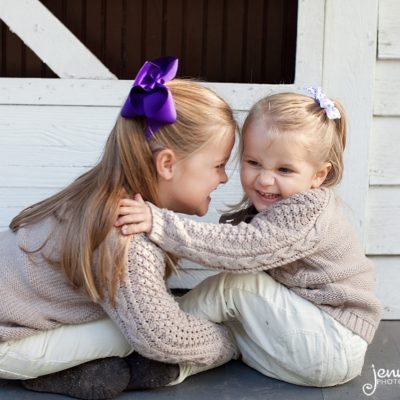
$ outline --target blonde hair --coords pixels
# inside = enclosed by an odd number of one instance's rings
[[[257,120],[262,119],[265,125],[266,136],[272,138],[290,135],[291,138],[304,140],[312,160],[319,164],[330,162],[332,166],[323,184],[326,187],[331,187],[336,185],[341,181],[343,172],[343,154],[346,143],[346,116],[342,105],[336,99],[334,102],[341,115],[340,119],[329,119],[325,111],[315,100],[308,96],[296,93],[278,93],[264,98],[257,102],[250,111],[243,125],[243,136],[249,126]]]
[[[256,122],[264,125],[266,138],[270,139],[281,138],[299,140],[304,144],[312,161],[318,165],[328,162],[332,165],[322,186],[333,187],[341,181],[343,173],[343,154],[346,143],[346,117],[344,109],[340,102],[333,100],[342,117],[334,120],[328,118],[324,109],[311,97],[296,93],[278,93],[266,97],[258,101],[251,109],[243,125],[240,141],[240,153],[243,154],[243,138],[250,125]],[[231,211],[226,214],[224,219],[234,215],[236,210],[241,210],[251,205],[246,195],[239,203],[230,207]]]
[[[167,84],[172,94],[177,112],[177,121],[171,125],[165,125],[156,132],[148,142],[145,138],[146,121],[142,118],[128,119],[118,116],[116,123],[107,140],[101,159],[95,166],[57,194],[24,210],[11,221],[10,227],[14,232],[24,226],[34,224],[50,216],[55,217],[59,223],[58,231],[62,234],[62,250],[58,260],[51,260],[52,265],[61,268],[70,284],[76,288],[83,288],[94,302],[104,297],[104,288],[108,288],[109,298],[114,301],[117,285],[122,277],[128,240],[112,227],[118,215],[118,205],[121,198],[141,193],[144,199],[159,205],[159,198],[157,190],[157,173],[153,159],[153,152],[161,148],[170,148],[182,157],[188,157],[216,136],[235,131],[237,127],[231,110],[227,103],[210,90],[194,82],[176,79]],[[176,260],[171,257],[167,259],[167,276],[172,271]],[[93,258],[97,251],[97,275],[93,269]],[[39,251],[45,246],[46,242],[34,251]]]

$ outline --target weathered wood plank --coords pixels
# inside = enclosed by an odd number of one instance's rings
[[[375,73],[375,84],[374,107],[374,114],[380,116],[400,116],[400,61],[393,60],[391,61],[377,61]]]
[[[326,1],[314,0],[304,0],[299,2],[298,9],[297,43],[296,52],[295,84],[301,87],[312,85],[318,86],[322,84],[324,45],[325,15],[325,9]]]
[[[2,187],[0,190],[0,206],[4,207],[15,207],[19,209],[38,202],[56,193],[61,187],[55,188],[49,188],[33,187],[29,188],[11,187],[6,188]]]
[[[27,46],[33,50],[56,74],[62,78],[117,79],[83,44],[38,0],[20,0],[17,6],[14,0],[0,0],[0,18],[9,26],[10,30],[17,34]]]
[[[88,168],[83,166],[69,167],[62,167],[52,165],[54,166],[33,166],[29,168],[22,168],[19,166],[2,166],[0,177],[0,187],[4,188],[13,187],[24,187],[28,190],[32,187],[53,188],[67,185],[70,182],[86,171]]]
[[[400,14],[400,2],[397,0],[380,0],[379,3],[378,36],[378,59],[400,59],[400,26],[399,22]]]
[[[398,300],[398,284],[400,281],[400,256],[368,256],[375,265],[375,286],[378,296],[384,306],[383,319],[400,319],[400,304]]]
[[[115,108],[89,107],[56,107],[34,106],[0,106],[0,149],[9,146],[15,146],[14,150],[16,155],[20,146],[30,147],[33,153],[48,147],[62,149],[71,149],[85,151],[96,150],[100,151],[115,122],[119,109]]]
[[[367,239],[366,250],[368,254],[373,255],[384,255],[382,254],[393,255],[400,254],[400,186],[387,187],[383,186],[370,187],[368,195],[367,221],[366,232]]]
[[[93,165],[99,160],[101,152],[102,146],[97,148],[91,148],[88,146],[85,148],[80,148],[76,146],[72,147],[62,147],[38,146],[36,147],[23,145],[18,147],[5,145],[0,147],[0,170],[4,173],[4,169],[10,166],[22,169],[28,169],[32,167],[50,167],[54,166],[65,167],[89,167]]]
[[[392,117],[375,117],[373,121],[373,132],[371,138],[369,167],[370,175],[370,185],[400,185],[400,118]]]
[[[56,105],[89,106],[121,107],[127,96],[133,81],[128,80],[116,80],[66,79],[40,79],[18,78],[0,78],[0,104],[7,105]],[[275,92],[294,91],[303,92],[304,85],[279,85],[216,83],[201,83],[220,95],[236,110],[249,110],[254,103],[261,98]]]
[[[132,85],[132,81],[124,80],[106,80],[84,79],[41,79],[19,78],[0,78],[0,104],[19,105],[60,105],[83,106],[109,106],[120,107],[125,100]]]
[[[345,155],[345,166],[344,176],[341,186],[341,192],[345,202],[350,205],[354,213],[356,225],[364,242],[365,228],[366,202],[369,182],[368,175],[369,139],[372,130],[372,113],[374,89],[374,82],[371,78],[374,74],[376,51],[377,17],[378,0],[369,0],[367,8],[364,0],[327,0],[326,4],[324,53],[323,86],[329,96],[341,100],[347,112],[348,122],[350,128]]]

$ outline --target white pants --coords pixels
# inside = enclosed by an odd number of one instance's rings
[[[26,380],[68,369],[80,364],[97,359],[115,356],[124,357],[130,354],[133,350],[119,329],[110,318],[105,318],[100,320],[82,324],[64,326],[51,330],[42,332],[32,336],[19,340],[4,342],[0,342],[0,379],[13,379]],[[181,382],[191,375],[219,366],[220,364],[205,366],[181,363],[179,377],[168,385],[175,385]]]
[[[273,279],[267,274],[262,272],[254,274],[239,274],[223,273],[207,279],[180,299],[179,303],[184,311],[214,322],[223,322],[229,327],[235,338],[245,363],[267,376],[300,385],[321,387],[342,384],[361,374],[368,342],[353,333],[317,307]]]
[[[303,299],[264,273],[252,274],[233,274],[223,273],[206,280],[179,300],[184,311],[215,322],[223,322],[230,328],[242,354],[243,361],[265,375],[296,384],[311,386],[330,386],[346,382],[361,373],[367,344],[363,339],[351,332],[311,303]],[[116,325],[109,318],[79,325],[65,326],[20,340],[0,343],[0,378],[15,379],[29,379],[63,370],[94,359],[115,356],[123,357],[131,353],[132,349]],[[216,366],[199,366],[180,364],[181,372],[174,384],[182,382],[186,377]]]
[[[107,318],[96,321],[78,325],[68,325],[19,340],[0,343],[0,378],[7,379],[29,379],[67,369],[95,359],[116,356],[125,357],[133,351],[131,347],[113,321]]]

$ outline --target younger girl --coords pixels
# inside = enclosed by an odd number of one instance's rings
[[[222,364],[236,355],[236,348],[226,327],[184,313],[167,290],[165,279],[174,269],[175,260],[149,241],[145,236],[124,237],[112,226],[117,218],[120,198],[141,192],[146,199],[161,207],[189,214],[204,215],[208,209],[211,192],[228,180],[224,168],[233,146],[236,124],[229,106],[213,92],[193,82],[173,79],[177,68],[177,59],[165,58],[145,63],[135,80],[134,85],[110,135],[99,163],[59,193],[21,212],[10,224],[11,230],[0,233],[0,378],[25,380],[25,387],[35,390],[62,393],[85,399],[111,398],[124,389],[153,387],[169,383],[179,377],[179,364],[184,372],[190,365],[205,369]],[[135,353],[124,359],[111,356],[126,357],[133,349],[145,357],[163,362],[150,363]],[[90,361],[104,357],[103,361]],[[31,379],[47,374],[44,378]]]
[[[194,222],[180,218],[173,213],[139,201],[123,200],[119,224],[127,234],[145,230],[149,238],[165,250],[211,267],[229,271],[207,279],[182,298],[180,303],[184,310],[215,322],[224,322],[234,335],[245,362],[265,375],[299,385],[324,387],[341,384],[352,379],[361,373],[366,350],[379,324],[381,307],[373,291],[373,266],[365,256],[352,228],[344,217],[341,202],[332,189],[341,180],[343,168],[342,157],[346,139],[345,116],[341,104],[330,101],[319,89],[309,88],[312,97],[293,93],[275,94],[262,99],[251,110],[244,124],[241,145],[241,181],[246,195],[238,210],[224,217],[222,221],[230,223],[218,225]]]

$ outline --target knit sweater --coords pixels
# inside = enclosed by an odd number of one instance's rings
[[[97,305],[82,291],[76,290],[67,284],[65,277],[59,269],[49,266],[42,253],[33,253],[28,256],[20,247],[30,250],[38,249],[50,235],[50,239],[42,252],[56,256],[61,243],[55,229],[57,225],[53,218],[49,218],[37,224],[21,228],[15,233],[8,231],[0,232],[0,341],[20,339],[39,332],[53,329],[66,324],[78,324],[99,319],[108,315],[118,326],[128,341],[136,351],[149,358],[171,363],[183,363],[206,365],[219,365],[237,356],[236,349],[225,327],[194,317],[183,312],[168,290],[164,280],[165,272],[165,253],[142,234],[130,238],[123,278],[119,285],[116,296],[116,305],[114,309],[107,296]]]
[[[167,210],[161,210],[149,203],[152,212],[153,226],[149,237],[163,249],[177,255],[213,268],[239,273],[261,271],[266,271],[273,278],[326,312],[346,327],[370,343],[380,321],[381,305],[373,291],[373,265],[366,257],[353,229],[344,217],[341,202],[331,189],[321,188],[297,194],[276,203],[264,211],[254,216],[249,223],[243,222],[237,225],[202,223],[184,219]]]

